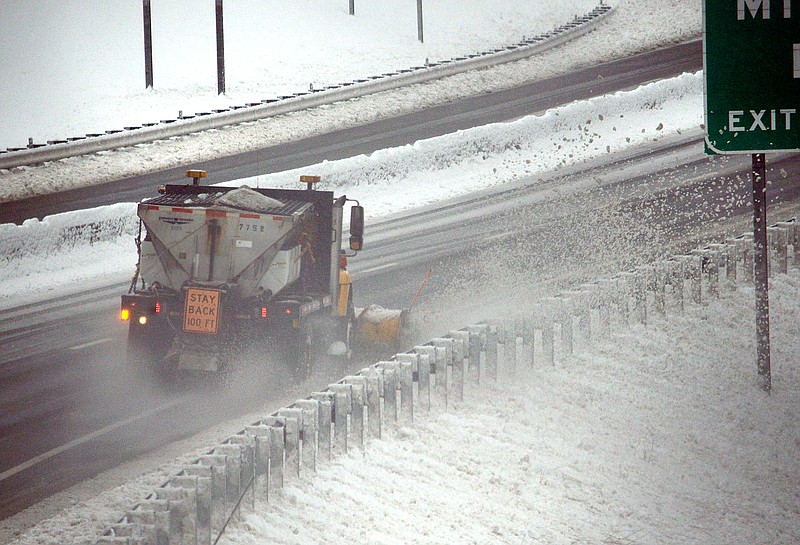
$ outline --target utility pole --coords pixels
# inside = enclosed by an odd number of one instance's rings
[[[153,72],[152,49],[152,36],[151,13],[151,0],[143,0],[143,15],[144,37],[144,49],[145,71],[146,88],[153,88]]]
[[[224,50],[223,6],[223,0],[216,0],[216,32],[217,54],[217,72],[218,94],[225,94],[225,73]]]
[[[418,40],[422,43],[424,43],[423,26],[423,11],[422,0],[417,0],[417,16],[418,36]]]

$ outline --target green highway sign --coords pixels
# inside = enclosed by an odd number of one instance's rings
[[[792,7],[792,0],[704,0],[704,56],[706,152],[711,154],[742,153],[760,153],[785,150],[800,150],[800,0]]]

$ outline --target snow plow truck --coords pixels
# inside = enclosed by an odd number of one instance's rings
[[[192,169],[186,173],[193,183],[160,186],[158,195],[138,203],[139,233],[136,241],[139,259],[129,292],[121,298],[121,318],[129,322],[128,359],[134,366],[147,368],[161,378],[173,379],[179,371],[223,373],[245,354],[257,354],[258,361],[283,364],[299,376],[310,372],[317,354],[349,357],[355,338],[356,318],[350,274],[346,271],[346,260],[363,248],[364,208],[356,201],[314,188],[320,177],[300,176],[305,189],[277,189],[207,186],[198,184],[206,171]],[[356,203],[351,207],[349,244],[345,250],[342,238],[344,207],[346,202]]]

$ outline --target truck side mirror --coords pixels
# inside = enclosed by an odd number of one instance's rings
[[[363,247],[364,219],[364,208],[359,205],[351,206],[350,225],[350,238],[349,242],[351,251],[360,251]]]

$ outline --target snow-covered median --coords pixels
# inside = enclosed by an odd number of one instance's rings
[[[394,213],[523,179],[535,184],[560,168],[610,155],[645,142],[698,128],[702,122],[702,74],[698,73],[652,83],[633,90],[575,103],[551,110],[540,116],[529,116],[513,122],[479,127],[397,148],[381,150],[370,155],[323,163],[295,171],[289,171],[239,181],[251,186],[296,188],[300,173],[321,175],[323,180],[318,189],[330,190],[361,200],[372,220]],[[35,295],[51,296],[54,291],[94,280],[125,277],[133,273],[136,259],[133,235],[135,228],[135,206],[125,203],[52,216],[40,221],[31,218],[21,226],[10,224],[0,225],[0,242],[4,263],[0,271],[0,308],[12,307],[16,300],[29,298]]]

